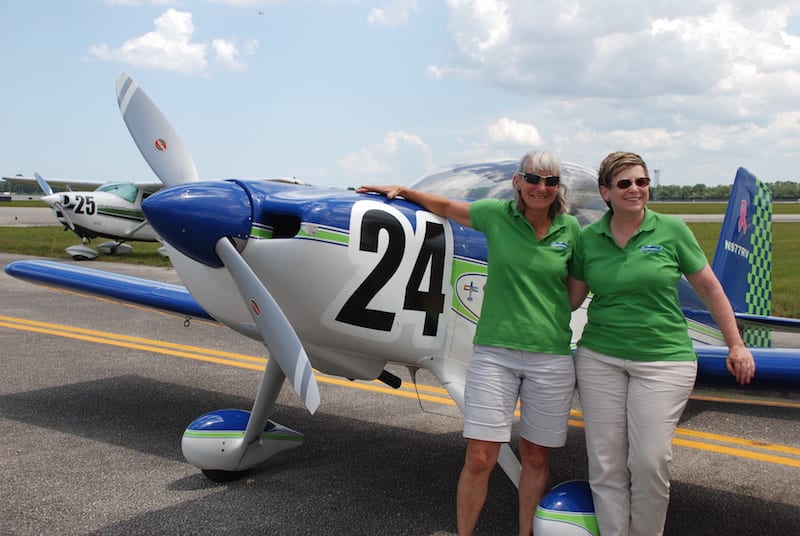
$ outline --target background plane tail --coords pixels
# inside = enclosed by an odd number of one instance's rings
[[[772,268],[772,195],[768,187],[744,168],[738,168],[712,263],[712,269],[722,284],[735,312],[763,316],[771,316],[772,286],[771,276]],[[771,330],[759,327],[746,327],[742,334],[746,345],[756,347],[767,347],[771,345]]]

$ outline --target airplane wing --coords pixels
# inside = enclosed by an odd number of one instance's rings
[[[52,178],[48,177],[47,182],[52,186],[68,190],[79,190],[86,191],[93,190],[104,184],[111,182],[131,182],[137,186],[151,193],[163,188],[163,184],[159,181],[155,180],[123,181],[98,180],[90,179],[72,179]],[[1,179],[11,183],[33,186],[39,185],[35,177],[21,176],[3,176]]]
[[[44,260],[25,260],[11,263],[5,267],[6,274],[35,283],[73,290],[90,294],[113,298],[128,302],[151,307],[192,317],[214,320],[194,299],[185,287],[177,285],[59,262]]]
[[[124,275],[50,260],[20,260],[7,265],[4,269],[9,275],[35,283],[48,285],[117,299],[193,317],[214,320],[194,299],[185,287],[137,277]],[[800,350],[793,348],[751,348],[758,367],[756,376],[749,388],[784,391],[797,391],[800,387]],[[697,385],[731,388],[740,388],[726,368],[727,346],[697,345],[695,351],[698,357],[698,374]],[[779,320],[788,320],[796,325],[800,320],[775,318]]]
[[[749,387],[757,389],[796,392],[800,389],[800,350],[793,348],[754,348],[750,348],[756,363],[756,375]],[[727,369],[725,364],[728,353],[727,346],[699,345],[694,347],[698,358],[698,373],[696,385],[729,388],[741,388]]]

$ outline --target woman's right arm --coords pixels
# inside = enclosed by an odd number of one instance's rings
[[[450,219],[460,224],[472,228],[470,214],[470,203],[465,201],[454,201],[439,195],[420,191],[401,186],[363,185],[355,191],[361,193],[374,192],[386,195],[388,199],[392,199],[396,197],[401,197],[407,200],[420,205],[429,211],[442,217]]]

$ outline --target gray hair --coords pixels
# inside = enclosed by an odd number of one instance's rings
[[[547,151],[543,151],[531,150],[524,154],[519,162],[517,173],[521,174],[525,173],[526,167],[539,174],[557,176],[561,177],[561,166],[560,159],[554,153]],[[568,212],[569,208],[566,196],[566,188],[562,181],[559,186],[558,193],[548,210],[548,215],[552,220],[556,215]],[[518,192],[515,188],[514,194],[515,206],[518,211],[524,212],[525,205]]]

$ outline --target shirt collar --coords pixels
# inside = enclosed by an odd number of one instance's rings
[[[566,226],[566,221],[563,214],[557,214],[552,220],[547,233],[542,239],[543,240],[552,234]],[[524,214],[517,209],[515,200],[508,201],[510,210],[512,216],[520,218],[524,220],[525,219]]]
[[[645,231],[651,231],[655,229],[656,225],[656,214],[645,206],[645,211],[644,218],[636,234]],[[612,210],[607,210],[603,215],[599,221],[599,233],[602,234],[613,237],[610,230],[610,221],[612,214]]]

